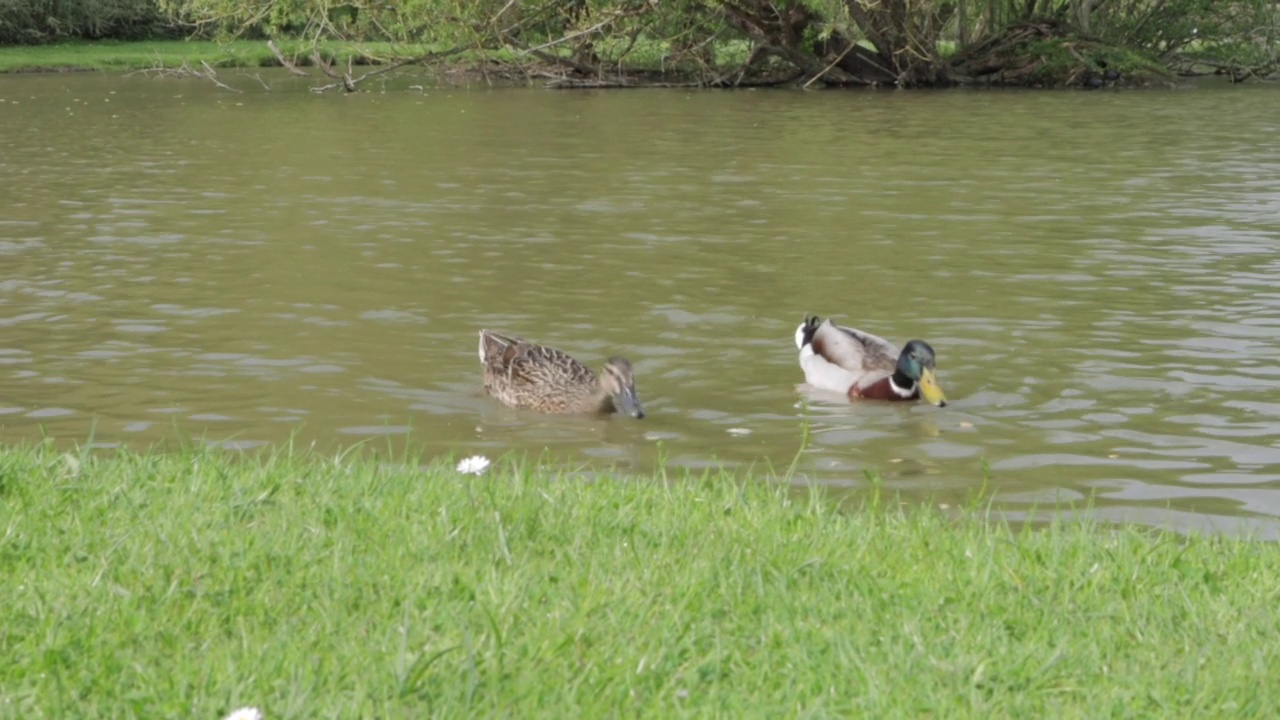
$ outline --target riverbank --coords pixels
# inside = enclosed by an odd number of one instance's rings
[[[200,68],[204,62],[215,68],[242,68],[277,67],[281,64],[266,42],[242,40],[219,42],[204,40],[114,41],[100,41],[21,46],[0,46],[0,73],[37,72],[118,71],[124,72],[154,69],[176,69],[185,66]],[[345,64],[349,57],[364,64],[380,55],[388,57],[425,48],[384,43],[349,43],[327,42],[319,45],[327,58]],[[278,45],[281,52],[303,66],[310,63],[310,45],[299,41],[283,41]]]
[[[205,40],[103,41],[0,47],[0,73],[107,71],[116,72],[150,71],[185,76],[217,78],[209,69],[237,68],[242,69],[282,67],[282,58],[300,75],[310,75],[320,84],[339,90],[344,84],[331,82],[345,76],[351,90],[359,84],[362,75],[413,58],[430,58],[441,47],[380,42],[349,43],[329,41],[318,44],[320,60],[329,64],[326,73],[317,68],[312,46],[300,40],[278,42],[276,52],[264,41],[239,40],[223,42]],[[447,61],[430,63],[441,77],[504,83],[535,83],[564,88],[610,88],[674,85],[700,86],[707,83],[704,69],[667,65],[666,46],[634,42],[628,49],[632,70],[619,76],[609,71],[601,77],[568,73],[549,61],[518,61],[518,55],[508,51],[484,54],[484,60],[474,53],[446,54]],[[1044,42],[1021,49],[1016,73],[974,77],[960,84],[981,86],[1002,85],[1037,87],[1075,86],[1082,87],[1173,85],[1175,76],[1140,56],[1100,46],[1092,49],[1096,65],[1078,64],[1079,42],[1071,49]],[[723,64],[742,63],[749,54],[749,46],[743,43],[725,43],[717,51]],[[743,84],[788,84],[789,80],[746,78]],[[948,55],[955,53],[954,43],[946,43],[942,49]],[[375,67],[344,72],[346,65]]]
[[[382,54],[378,62],[446,60],[435,67],[453,74],[475,69],[487,83],[494,74],[561,87],[728,87],[761,86],[931,88],[982,85],[1091,88],[1166,83],[1182,72],[1220,72],[1236,80],[1273,76],[1280,68],[1276,36],[1258,30],[1276,26],[1278,10],[1271,0],[1226,0],[1214,3],[1183,3],[1154,13],[1144,2],[1086,5],[1067,0],[986,0],[979,9],[937,0],[863,0],[823,5],[745,0],[739,3],[641,3],[601,0],[587,6],[537,0],[518,3],[456,5],[447,12],[384,3],[263,5],[245,0],[114,0],[110,3],[46,3],[18,0],[0,12],[0,41],[10,44],[53,42],[67,39],[210,38],[304,38],[321,43],[371,40],[434,44],[437,54]],[[325,76],[341,81],[335,86],[354,91],[357,77],[326,68]]]
[[[1280,667],[1274,599],[1280,590],[1280,546],[1069,523],[1016,531],[975,510],[957,515],[869,496],[860,510],[843,512],[764,477],[578,477],[500,462],[480,475],[461,475],[450,461],[404,464],[354,452],[334,458],[286,450],[259,459],[212,451],[91,456],[40,447],[0,450],[0,552],[9,581],[0,585],[0,700],[8,714],[65,717],[219,717],[235,707],[260,706],[269,718],[310,717],[717,715],[732,717],[825,716],[1260,715],[1276,704],[1280,692],[1263,679]]]

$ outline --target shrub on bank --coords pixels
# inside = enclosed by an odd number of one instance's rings
[[[133,40],[177,36],[181,34],[180,29],[172,25],[155,0],[4,0],[0,5],[0,44],[36,44],[75,39],[110,39]]]

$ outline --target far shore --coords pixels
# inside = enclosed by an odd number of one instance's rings
[[[652,69],[643,63],[620,78],[567,75],[557,66],[532,64],[514,54],[497,53],[481,57],[468,53],[448,54],[430,45],[412,45],[384,42],[353,42],[325,41],[314,47],[304,40],[282,40],[273,46],[265,40],[159,40],[127,41],[105,40],[36,45],[0,45],[0,74],[90,72],[134,73],[203,79],[222,85],[218,71],[271,68],[315,81],[314,90],[356,90],[362,81],[402,67],[454,84],[476,82],[492,85],[534,85],[547,88],[596,89],[639,87],[739,87],[735,85],[708,85],[694,76],[681,76],[655,59]],[[1166,74],[1133,71],[1112,79],[1093,78],[1097,84],[1065,83],[1066,87],[1168,87],[1176,84],[1176,79]],[[961,87],[1054,87],[1058,85],[966,82]],[[740,87],[767,86],[788,86],[787,81],[745,82]]]

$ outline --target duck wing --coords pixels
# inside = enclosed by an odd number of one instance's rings
[[[856,386],[863,387],[893,373],[900,351],[887,341],[875,335],[837,325],[829,319],[819,322],[818,317],[810,317],[796,331],[796,342],[800,349],[800,364],[805,373],[807,383],[816,388],[843,393]]]
[[[814,336],[814,352],[822,356],[830,362],[853,372],[875,373],[884,372],[892,373],[895,369],[901,350],[882,338],[853,328],[840,326],[827,319],[817,329]]]
[[[479,355],[488,373],[503,377],[513,385],[535,385],[585,383],[593,385],[598,381],[594,372],[564,352],[548,347],[531,343],[519,338],[481,330]]]

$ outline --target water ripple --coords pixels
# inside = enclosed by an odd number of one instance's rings
[[[67,87],[83,96],[130,80],[68,76],[23,79],[46,90],[7,112],[25,132],[3,139],[5,168],[16,176],[0,231],[0,410],[6,439],[60,438],[142,446],[179,434],[227,447],[251,448],[301,435],[326,444],[415,442],[431,453],[544,452],[566,462],[642,470],[661,462],[690,468],[795,469],[794,481],[857,490],[876,469],[890,488],[943,499],[993,488],[999,507],[1019,517],[1042,505],[1093,499],[1102,518],[1276,537],[1280,512],[1280,405],[1268,400],[1280,386],[1280,294],[1271,290],[1280,264],[1280,149],[1271,141],[1280,94],[1249,90],[1081,96],[1055,93],[734,93],[565,96],[523,91],[457,93],[427,108],[392,94],[331,103],[309,97],[247,98],[235,116],[213,111],[220,98],[195,91],[179,102],[153,82],[59,123],[42,122]],[[614,353],[633,360],[646,421],[546,417],[505,409],[482,394],[475,345],[478,327],[506,330],[563,348],[595,368]],[[898,341],[923,336],[936,346],[949,408],[860,404],[799,392],[793,329],[807,311],[831,316]]]

